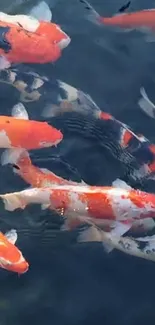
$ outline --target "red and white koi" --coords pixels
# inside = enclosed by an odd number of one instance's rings
[[[51,62],[55,62],[61,55],[62,50],[68,46],[71,40],[69,36],[64,32],[62,30],[59,25],[55,24],[51,22],[52,14],[49,8],[45,11],[45,2],[41,2],[38,6],[34,7],[31,11],[31,16],[25,15],[11,15],[1,12],[0,13],[0,69],[2,70],[6,69],[12,65],[10,64],[27,63],[39,63],[41,64]]]
[[[4,151],[1,157],[1,161],[2,165],[12,164],[14,172],[20,176],[24,181],[34,187],[42,188],[43,187],[51,187],[54,185],[75,185],[73,186],[87,185],[83,180],[79,183],[69,180],[63,178],[55,174],[51,171],[47,169],[41,168],[36,167],[38,166],[33,165],[30,159],[28,152],[24,150],[20,149],[9,149]],[[155,226],[154,220],[150,218],[134,221],[131,228],[132,232],[145,232],[149,230],[152,230]],[[64,225],[60,228],[63,230],[71,230],[81,224],[85,219],[76,216],[75,218],[66,218]],[[112,228],[118,228],[118,224],[113,222],[105,221],[107,220],[102,220],[102,225],[104,229],[109,230]],[[122,186],[126,188],[131,189],[131,188],[119,180],[113,182],[113,186],[117,187],[122,187]],[[93,218],[91,222],[97,223],[97,219]]]
[[[19,208],[23,209],[30,204],[41,204],[43,209],[48,208],[58,211],[62,216],[66,216],[68,220],[74,221],[77,219],[79,224],[84,223],[94,223],[100,226],[107,224],[113,224],[118,226],[116,231],[119,235],[128,231],[133,224],[133,222],[148,218],[155,218],[155,195],[137,190],[112,187],[99,187],[83,185],[84,186],[72,185],[53,185],[52,187],[28,189],[22,191],[0,195],[0,197],[4,203],[6,210],[13,211]]]

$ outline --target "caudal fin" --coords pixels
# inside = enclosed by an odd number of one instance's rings
[[[94,6],[91,6],[89,2],[85,0],[79,0],[84,6],[87,11],[87,19],[92,22],[98,25],[102,25],[100,20],[101,16],[98,13],[93,7]]]

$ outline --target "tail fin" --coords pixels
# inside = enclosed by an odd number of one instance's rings
[[[144,88],[142,88],[144,87],[140,88],[140,92],[142,97],[140,99],[138,102],[138,103],[141,108],[146,114],[152,118],[155,118],[155,104],[154,106],[153,102],[151,102],[147,95],[147,94]]]
[[[85,9],[87,9],[88,14],[87,17],[88,20],[98,25],[101,25],[100,19],[101,17],[98,13],[93,7],[94,6],[91,6],[89,2],[85,0],[79,0],[83,5],[84,3]]]

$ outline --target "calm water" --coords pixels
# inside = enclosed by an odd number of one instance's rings
[[[19,235],[17,243],[30,263],[30,270],[22,277],[0,270],[0,325],[23,325],[27,324],[50,325],[92,325],[96,324],[113,325],[139,325],[147,323],[151,325],[155,323],[155,286],[154,282],[155,264],[128,256],[119,252],[115,251],[109,255],[105,254],[100,244],[76,244],[76,233],[60,233],[58,218],[47,211],[41,211],[40,207],[30,207],[23,212],[7,213],[1,207],[1,231],[7,230],[12,227],[17,229]],[[86,21],[84,8],[78,1],[73,0],[59,1],[53,10],[53,19],[71,36],[72,41],[62,57],[55,65],[37,66],[33,67],[36,71],[62,80],[90,94],[95,101],[102,108],[133,127],[136,131],[141,132],[151,140],[155,142],[155,124],[140,111],[137,105],[140,85],[145,85],[150,96],[155,102],[155,79],[154,75],[155,67],[155,43],[146,43],[143,35],[137,32],[124,33],[107,28],[100,28]],[[103,150],[90,140],[80,135],[66,134],[64,141],[57,149],[48,149],[33,153],[33,160],[37,163],[38,154],[41,159],[38,165],[52,170],[62,176],[70,178],[78,177],[77,173],[68,171],[60,162],[50,159],[51,155],[58,154],[76,168],[83,179],[90,184],[111,184],[112,180],[119,176],[121,170]],[[0,171],[0,192],[19,190],[25,187],[25,183],[13,174],[9,167],[2,167]],[[6,86],[0,85],[1,114],[10,114],[11,107],[17,102],[17,95],[15,91]],[[104,15],[110,15],[116,12],[125,2],[114,0],[92,0],[92,4]],[[136,0],[132,3],[131,10],[153,7],[154,1]],[[31,118],[41,119],[36,106],[30,103],[27,107]]]

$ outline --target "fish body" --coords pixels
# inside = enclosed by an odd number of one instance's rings
[[[22,149],[8,149],[3,152],[1,157],[1,161],[2,165],[12,164],[14,173],[18,174],[24,181],[33,187],[41,188],[46,187],[57,185],[61,185],[88,186],[83,180],[79,183],[69,180],[63,178],[55,174],[51,171],[43,168],[39,168],[33,164],[29,156],[28,152]],[[61,230],[73,230],[78,226],[82,224],[87,220],[95,224],[98,223],[96,218],[86,219],[82,217],[77,215],[72,218],[68,217],[64,220],[64,224],[61,226]],[[154,220],[150,218],[144,219],[134,221],[131,227],[131,232],[139,232],[143,233],[153,229],[155,226]],[[116,228],[118,225],[111,220],[102,220],[102,229],[110,230]],[[112,183],[117,187],[117,183],[121,187],[120,179]],[[66,212],[62,209],[60,209],[61,214]],[[129,190],[132,188],[128,186]],[[130,222],[129,227],[130,229]]]
[[[109,151],[113,157],[121,162],[125,171],[126,176],[132,183],[137,182],[141,182],[146,179],[154,177],[155,169],[155,144],[150,142],[144,135],[135,133],[130,127],[117,119],[107,112],[101,110],[88,94],[86,94],[80,90],[76,89],[72,90],[64,84],[64,88],[68,97],[63,105],[63,100],[57,107],[53,105],[47,105],[43,110],[42,115],[47,118],[58,116],[59,121],[61,118],[61,114],[68,112],[80,113],[82,118],[64,115],[64,133],[66,128],[69,131],[82,132],[83,136],[87,132],[88,137],[94,139]],[[73,92],[74,96],[74,102],[70,99]]]
[[[25,31],[25,29],[19,26],[13,24],[0,21],[0,59],[1,69],[9,68],[9,64],[26,63],[44,63],[53,62],[57,60],[61,55],[61,51],[59,47],[56,43],[53,43],[44,36],[36,33],[32,32]]]
[[[15,147],[20,148],[24,148],[28,150],[46,147],[50,147],[51,146],[56,145],[61,141],[63,137],[62,133],[45,122],[34,121],[32,120],[28,120],[28,116],[26,110],[22,104],[18,104],[13,107],[12,112],[12,117],[6,116],[0,116],[0,148],[10,148]]]
[[[6,209],[12,211],[18,208],[24,208],[29,204],[33,203],[46,205],[51,207],[52,209],[62,211],[64,215],[78,215],[100,219],[106,219],[124,222],[146,218],[155,218],[155,195],[136,190],[128,190],[120,188],[111,187],[89,186],[61,185],[59,186],[55,186],[43,188],[35,188],[17,192],[0,195],[0,197],[4,202]]]
[[[26,31],[31,33],[35,33],[37,35],[44,36],[46,39],[46,41],[51,43],[52,44],[57,44],[61,50],[68,46],[71,40],[69,36],[62,30],[60,26],[50,21],[39,20],[34,17],[27,15],[9,15],[5,13],[1,12],[0,13],[0,21],[7,24],[13,24],[10,26],[15,26],[23,28]],[[29,37],[30,39],[30,35],[28,33]],[[21,33],[21,30],[18,31]]]
[[[13,228],[12,230],[5,234],[5,236],[1,231],[0,234],[0,267],[5,269],[9,271],[15,272],[19,274],[21,274],[27,272],[29,265],[28,263],[23,256],[21,252],[15,245],[16,240],[17,238],[17,234],[15,230]]]
[[[112,232],[108,233],[100,229],[93,226],[90,226],[90,227],[80,232],[80,233],[77,238],[78,242],[101,242],[106,252],[109,253],[114,249],[120,250],[124,253],[137,257],[153,261],[155,262],[155,237],[153,236],[141,238],[134,238],[126,236],[125,237],[119,236],[118,236]]]
[[[68,46],[71,40],[69,36],[60,28],[60,26],[51,22],[52,16],[51,10],[45,2],[42,1],[30,11],[28,15],[21,14],[17,15],[10,15],[0,11],[0,69],[2,70],[7,68],[11,66],[11,64],[26,63],[39,63],[41,64],[51,62],[55,62],[61,55],[63,49]]]
[[[20,94],[20,99],[24,102],[35,101],[39,101],[40,105],[45,106],[42,112],[44,118],[57,118],[58,122],[62,119],[62,123],[64,126],[64,130],[77,132],[83,135],[94,138],[99,143],[108,150],[113,157],[121,162],[127,176],[124,176],[132,183],[137,182],[141,182],[145,179],[153,177],[155,170],[155,145],[142,135],[135,133],[129,126],[118,120],[110,114],[100,109],[90,96],[82,91],[59,80],[50,79],[33,72],[29,72],[24,69],[12,69],[1,71],[0,74],[1,81],[10,84],[19,90]],[[67,112],[72,113],[70,112],[81,114],[82,118],[79,116],[67,116]]]
[[[1,157],[1,161],[2,165],[11,164],[13,165],[13,169],[15,173],[19,175],[24,181],[34,187],[42,188],[43,187],[49,187],[53,185],[76,185],[79,184],[75,182],[70,180],[64,179],[61,177],[55,174],[51,171],[47,169],[43,168],[38,168],[37,166],[33,165],[28,153],[28,152],[22,149],[10,149],[4,151]],[[81,184],[85,184],[82,180]]]
[[[117,26],[123,28],[135,28],[146,27],[151,29],[155,29],[155,9],[149,9],[145,10],[141,10],[141,11],[127,13],[119,14],[116,15],[111,17],[99,17],[99,22],[103,23],[104,25]]]

